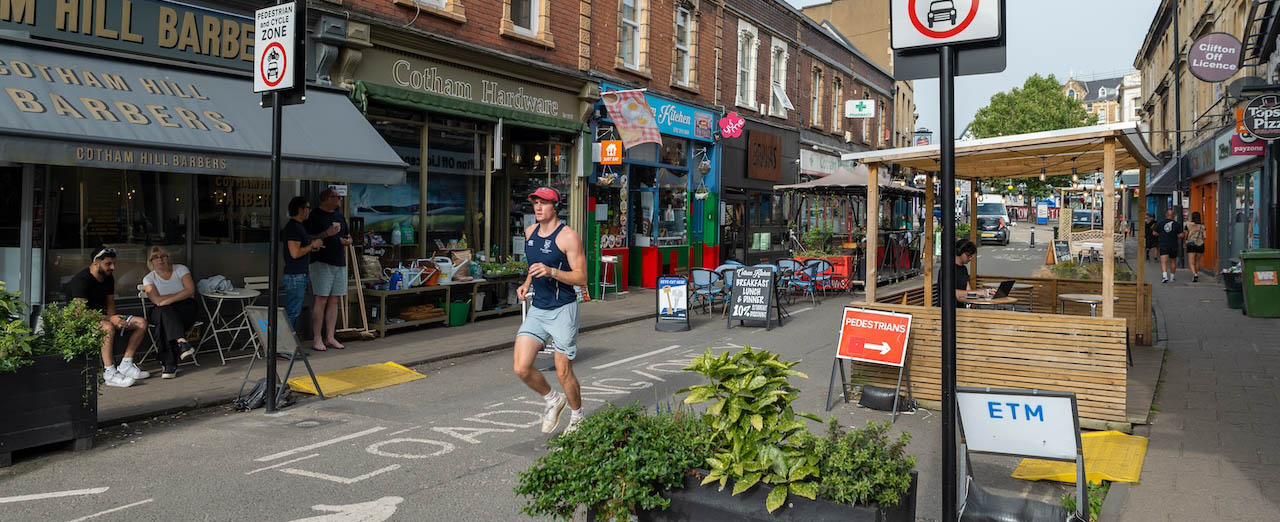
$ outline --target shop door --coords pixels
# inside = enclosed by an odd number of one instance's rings
[[[746,259],[747,241],[750,236],[746,228],[746,202],[742,200],[725,200],[724,205],[724,215],[722,219],[721,241],[722,249],[722,257],[726,260],[730,259],[745,263]]]
[[[1200,187],[1200,203],[1199,208],[1202,218],[1202,222],[1205,227],[1205,251],[1202,256],[1201,266],[1216,272],[1217,264],[1217,228],[1216,224],[1217,218],[1217,193],[1218,183],[1209,183]]]

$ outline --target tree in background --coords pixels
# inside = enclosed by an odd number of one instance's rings
[[[1096,116],[1086,111],[1081,103],[1066,96],[1062,91],[1062,86],[1054,75],[1044,76],[1035,73],[1025,81],[1021,88],[1016,87],[1007,92],[1001,92],[992,96],[987,106],[978,110],[969,128],[977,139],[1088,126],[1096,123]],[[1070,175],[1049,176],[1043,183],[1038,177],[1010,180],[1014,189],[1010,191],[1008,181],[995,183],[991,188],[1003,194],[1018,193],[1040,197],[1051,195],[1052,187],[1068,186],[1071,182]]]

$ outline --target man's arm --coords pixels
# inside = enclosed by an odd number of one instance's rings
[[[557,280],[566,284],[577,286],[586,286],[587,282],[586,272],[586,261],[582,243],[576,231],[566,227],[556,238],[557,246],[566,254],[570,267],[569,271],[555,270],[553,277]]]

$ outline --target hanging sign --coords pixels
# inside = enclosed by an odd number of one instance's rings
[[[1280,138],[1280,96],[1274,95],[1262,95],[1251,100],[1245,108],[1243,118],[1245,126],[1249,133],[1261,139],[1269,141]]]
[[[998,0],[891,0],[891,47],[897,50],[946,45],[997,39],[1001,36],[1001,11],[1002,3]]]
[[[1232,77],[1239,69],[1242,45],[1234,36],[1226,33],[1217,32],[1205,35],[1195,40],[1187,53],[1188,69],[1196,77],[1204,81],[1215,83],[1224,81]]]
[[[730,298],[728,315],[728,324],[732,325],[733,321],[764,322],[767,328],[772,328],[770,313],[771,308],[776,309],[774,297],[776,275],[773,267],[762,266],[740,268],[736,271]],[[778,310],[779,323],[782,311]]]
[[[296,38],[295,3],[291,2],[260,9],[255,12],[255,36],[256,40],[254,64],[254,93],[289,89],[294,86],[294,75],[291,67],[295,67],[294,43]]]
[[[688,293],[688,280],[683,276],[662,276],[658,278],[656,295],[657,319],[655,328],[659,331],[685,331],[690,329],[687,297]]]
[[[847,100],[845,103],[845,118],[874,118],[876,113],[875,106],[875,101],[871,99],[864,99],[860,100]]]
[[[623,147],[622,140],[603,140],[600,144],[600,164],[605,165],[622,165]]]
[[[720,119],[721,134],[726,138],[735,138],[740,137],[745,126],[745,119],[735,112],[731,112],[724,117]]]
[[[877,364],[899,367],[904,365],[912,315],[845,307],[842,318],[836,356],[840,358]]]

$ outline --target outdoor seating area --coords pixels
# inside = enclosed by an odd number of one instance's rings
[[[970,259],[968,289],[1003,283],[1009,288],[998,302],[973,292],[961,300],[981,305],[956,310],[956,352],[958,385],[967,386],[1074,391],[1080,402],[1080,418],[1095,427],[1128,429],[1126,406],[1131,344],[1151,344],[1151,286],[1144,283],[1144,265],[1138,264],[1135,281],[1116,281],[1116,261],[1125,244],[1104,239],[1117,237],[1115,205],[1103,208],[1103,228],[1097,232],[1101,280],[1085,280],[979,275],[980,255]],[[961,142],[955,148],[955,178],[969,180],[975,189],[983,179],[1005,180],[1066,172],[1076,169],[1102,171],[1103,201],[1113,201],[1115,172],[1125,169],[1139,170],[1140,187],[1145,187],[1146,169],[1156,164],[1135,124],[1103,125]],[[875,263],[867,263],[865,302],[854,302],[853,306],[912,315],[912,332],[908,344],[906,392],[918,400],[941,402],[941,300],[951,292],[937,289],[932,248],[925,250],[923,285],[878,296]],[[870,178],[890,163],[927,172],[927,186],[933,188],[938,167],[939,145],[846,154],[842,159],[858,161]],[[853,362],[853,372],[873,385],[894,386],[899,375],[895,368]],[[926,208],[933,207],[934,190],[926,190]],[[872,183],[868,200],[877,201],[879,188]],[[933,220],[926,220],[925,237],[933,237]],[[976,243],[976,227],[970,227],[970,240]],[[875,226],[876,215],[868,215],[868,227]],[[976,201],[976,191],[969,192],[969,202]],[[870,236],[868,250],[877,247]],[[1139,249],[1145,247],[1145,238],[1139,238]],[[943,258],[942,267],[954,262]]]
[[[830,261],[815,258],[802,261],[791,258],[783,258],[771,263],[760,263],[751,266],[773,268],[777,274],[777,294],[789,303],[794,303],[797,297],[806,298],[812,303],[816,303],[819,296],[825,297],[830,293],[836,295],[845,295],[853,289],[846,275],[837,271]],[[699,305],[705,313],[712,313],[715,303],[726,307],[732,293],[734,272],[745,265],[730,260],[712,269],[696,268],[690,269],[689,302],[694,311]]]

